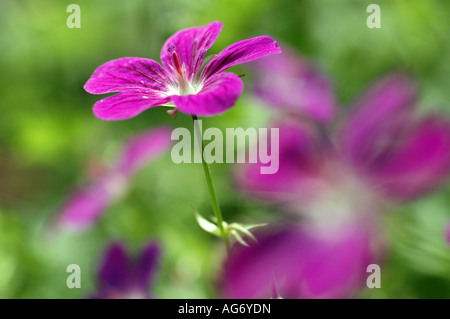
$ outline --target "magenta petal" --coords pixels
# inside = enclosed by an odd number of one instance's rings
[[[295,295],[300,295],[306,298],[346,298],[353,297],[356,292],[365,287],[367,275],[366,269],[369,264],[378,263],[378,257],[371,241],[369,230],[362,225],[361,226],[356,225],[356,227],[352,226],[344,230],[336,237],[324,239],[315,238],[313,244],[307,254],[302,258],[302,275],[298,277],[298,280],[303,280],[304,284],[302,287],[295,285],[289,284],[288,291]]]
[[[109,61],[97,68],[91,77],[87,82],[84,87],[86,91],[92,94],[100,94],[116,92],[131,91],[139,92],[143,94],[148,93],[154,95],[158,93],[161,94],[166,91],[166,84],[170,82],[166,71],[162,68],[160,64],[153,60],[141,58],[129,57]]]
[[[275,281],[279,295],[284,298],[346,298],[351,297],[364,286],[367,275],[366,269],[369,264],[377,262],[378,252],[372,247],[368,229],[362,225],[350,225],[339,232],[330,236],[312,233],[304,229],[291,227],[258,237],[259,244],[249,247],[235,247],[225,265],[224,280],[224,295],[229,298],[272,298],[272,288]]]
[[[177,54],[186,69],[189,81],[193,75],[196,75],[202,65],[206,52],[214,43],[220,33],[223,26],[221,22],[214,21],[205,26],[186,29],[178,32],[168,39],[162,47],[161,56],[162,63],[167,70],[175,70],[176,68],[173,61],[173,54]]]
[[[250,65],[254,74],[252,84],[254,93],[274,108],[277,109],[284,109],[305,115],[322,122],[329,122],[334,116],[336,109],[336,104],[330,80],[326,77],[315,67],[306,60],[297,55],[292,51],[283,47],[282,54],[272,56],[261,59],[254,62]]]
[[[234,105],[243,89],[243,84],[241,79],[236,75],[232,73],[220,73],[206,80],[202,89],[199,93],[191,95],[171,96],[172,101],[181,112],[193,115],[202,116],[210,116],[223,113]]]
[[[389,154],[386,154],[384,158],[379,158],[377,167],[373,170],[372,178],[378,188],[385,192],[387,196],[402,200],[418,196],[428,191],[441,182],[445,180],[450,172],[450,122],[441,119],[437,117],[430,117],[421,121],[410,128],[403,135],[393,136],[392,145]]]
[[[357,167],[369,171],[377,163],[377,158],[380,154],[380,148],[386,147],[384,141],[393,139],[410,123],[411,119],[412,108],[416,97],[415,86],[411,79],[403,75],[395,74],[386,77],[379,81],[364,94],[356,104],[353,112],[345,124],[341,137],[343,154]]]
[[[149,108],[165,104],[169,102],[170,98],[148,93],[128,92],[124,92],[103,99],[95,103],[93,110],[95,116],[103,120],[125,120],[136,116]]]
[[[130,287],[130,262],[125,247],[119,243],[113,243],[108,248],[104,256],[100,266],[98,275],[100,283],[100,290],[122,292],[127,291]]]
[[[236,181],[237,187],[252,196],[256,198],[267,200],[286,201],[307,199],[311,199],[320,192],[321,187],[323,187],[321,171],[325,163],[325,156],[328,151],[328,146],[321,139],[318,133],[312,125],[300,120],[294,120],[284,119],[271,126],[279,129],[279,168],[277,172],[273,174],[261,174],[261,167],[268,165],[260,162],[254,163],[246,163],[239,167],[236,172]],[[267,148],[272,149],[273,147],[270,142]]]
[[[59,225],[76,230],[81,230],[86,228],[98,219],[114,199],[104,186],[103,183],[99,183],[89,188],[76,192],[66,203],[58,219]]]
[[[276,42],[271,38],[267,36],[260,36],[253,38],[244,40],[233,44],[225,48],[219,53],[206,65],[201,74],[201,78],[206,78],[218,73],[222,72],[235,65],[249,62],[272,54],[281,53],[281,50]]]
[[[139,170],[140,168],[164,153],[169,149],[172,143],[171,138],[171,129],[165,126],[161,126],[146,131],[132,137],[126,143],[120,159],[117,165],[117,170],[121,172],[125,176],[129,176]]]

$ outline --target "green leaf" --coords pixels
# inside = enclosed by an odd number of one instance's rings
[[[249,247],[249,246],[243,239],[236,230],[231,230],[230,233],[239,243],[247,247]]]
[[[191,208],[192,208],[197,221],[197,222],[201,228],[207,232],[217,236],[220,237],[221,237],[220,228],[219,230],[218,226],[211,222],[201,216],[195,208],[191,204]]]

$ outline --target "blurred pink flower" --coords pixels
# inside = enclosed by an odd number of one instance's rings
[[[301,223],[296,221],[286,230],[276,233],[275,241],[262,234],[260,243],[243,252],[234,252],[225,268],[227,282],[226,295],[230,297],[256,297],[268,291],[267,271],[272,271],[276,284],[280,285],[281,295],[299,298],[322,297],[343,297],[363,286],[364,281],[354,279],[360,271],[364,272],[369,263],[375,263],[380,260],[383,241],[379,235],[378,216],[387,204],[409,200],[425,194],[447,178],[450,166],[450,122],[441,116],[433,115],[418,118],[413,108],[416,97],[415,86],[409,78],[398,74],[388,76],[379,81],[362,96],[351,113],[331,139],[311,123],[293,117],[279,121],[280,136],[279,171],[271,175],[260,174],[261,163],[242,165],[237,174],[237,185],[246,193],[256,198],[273,201],[301,219]],[[263,270],[262,284],[256,286],[252,281],[246,279],[245,272],[256,274]],[[246,256],[265,253],[279,257],[260,256],[267,262],[255,263]],[[336,270],[333,279],[319,286],[320,278],[326,278]],[[336,253],[340,249],[348,253]],[[311,267],[316,271],[307,271]]]
[[[308,227],[291,225],[278,228],[269,228],[257,235],[258,243],[248,248],[241,245],[235,245],[232,250],[231,257],[225,262],[223,280],[223,292],[226,297],[239,299],[248,298],[347,298],[355,295],[364,283],[368,275],[366,271],[368,265],[379,261],[379,252],[375,244],[373,226],[354,222],[339,230],[326,235]],[[274,287],[276,287],[276,295],[273,294]]]
[[[186,29],[178,32],[167,40],[161,49],[161,61],[163,66],[153,60],[141,58],[123,58],[107,62],[98,68],[84,86],[85,90],[92,94],[121,93],[103,99],[97,102],[94,107],[94,114],[102,120],[124,120],[135,116],[149,108],[172,103],[180,111],[188,114],[202,116],[210,116],[222,113],[232,107],[241,93],[243,88],[242,80],[235,73],[223,72],[235,65],[249,62],[265,56],[281,52],[276,42],[268,36],[260,36],[235,43],[225,48],[214,57],[201,69],[207,50],[212,46],[219,35],[223,26],[220,22],[214,21],[205,26]]]
[[[148,299],[153,297],[149,292],[149,287],[155,272],[160,251],[159,246],[155,243],[150,243],[143,248],[137,260],[131,260],[127,253],[126,248],[120,243],[114,242],[107,249],[99,267],[98,278],[98,291],[90,298],[99,299]]]
[[[134,136],[127,141],[114,167],[90,182],[88,186],[77,191],[69,198],[60,212],[57,217],[57,223],[59,227],[70,228],[76,230],[81,230],[86,228],[93,224],[106,210],[115,201],[125,192],[134,174],[147,164],[167,151],[171,144],[171,130],[167,127],[162,126],[157,128],[151,129]]]
[[[315,66],[305,59],[296,54],[293,49],[283,45],[283,54],[270,56],[253,62],[249,64],[254,75],[252,79],[252,84],[253,92],[264,101],[277,110],[283,110],[308,116],[320,122],[329,122],[335,114],[336,110],[336,103],[332,88],[331,81]]]
[[[414,104],[416,97],[414,83],[407,77],[397,74],[387,76],[376,83],[359,99],[346,120],[342,122],[332,141],[311,123],[293,118],[283,119],[276,125],[280,130],[280,167],[276,174],[259,174],[261,163],[245,165],[237,175],[238,187],[256,197],[281,201],[309,198],[320,195],[327,185],[343,182],[356,184],[355,191],[364,189],[369,194],[383,200],[398,201],[409,200],[427,193],[447,178],[450,171],[450,120],[438,115],[418,116],[414,109]]]

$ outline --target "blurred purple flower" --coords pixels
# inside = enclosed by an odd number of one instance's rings
[[[311,198],[322,193],[330,185],[342,184],[343,180],[356,185],[355,189],[369,193],[379,199],[397,201],[409,200],[425,194],[447,178],[450,171],[450,120],[438,115],[430,115],[419,118],[414,110],[415,86],[410,79],[402,75],[395,74],[387,76],[376,83],[359,100],[336,134],[336,140],[331,141],[324,135],[319,133],[313,124],[293,118],[283,120],[276,126],[280,128],[280,163],[278,172],[271,175],[263,175],[259,173],[261,163],[245,165],[238,175],[238,185],[245,191],[257,197],[281,201]]]
[[[349,296],[364,284],[359,275],[371,263],[377,263],[384,243],[378,233],[378,216],[388,203],[409,200],[425,194],[447,178],[450,166],[450,122],[441,116],[433,115],[419,118],[414,112],[415,86],[408,77],[396,74],[385,77],[374,85],[356,104],[350,115],[339,129],[335,140],[331,140],[311,123],[295,118],[284,119],[275,126],[280,128],[279,171],[271,175],[260,175],[261,163],[242,165],[236,174],[238,186],[253,197],[274,201],[291,213],[301,214],[301,224],[291,226],[270,236],[262,234],[259,245],[233,253],[225,269],[227,284],[225,292],[228,297],[242,297],[249,298],[267,296],[271,283],[267,275],[271,271],[277,285],[281,285],[281,296],[300,298]],[[261,283],[256,284],[256,278],[261,272]],[[253,262],[251,258],[260,258],[263,262]]]
[[[334,116],[336,109],[336,104],[330,80],[308,61],[298,55],[291,49],[283,45],[283,53],[255,61],[250,65],[255,76],[252,81],[252,85],[254,93],[271,106],[278,110],[285,110],[306,115],[320,122],[329,122]]]
[[[143,248],[137,260],[130,259],[124,246],[120,243],[112,243],[107,249],[99,268],[98,277],[98,289],[96,294],[90,297],[96,299],[148,299],[153,297],[148,291],[156,268],[160,250],[156,243],[150,243]]]
[[[276,42],[268,36],[261,36],[241,41],[228,46],[218,54],[201,69],[207,51],[214,43],[222,28],[222,23],[215,21],[205,26],[187,29],[178,32],[167,40],[162,48],[161,55],[162,67],[157,61],[141,58],[123,58],[107,62],[98,68],[84,86],[85,91],[94,94],[101,94],[119,92],[119,94],[105,98],[97,102],[94,107],[94,114],[102,120],[123,120],[136,116],[148,108],[172,103],[182,112],[193,115],[210,116],[223,113],[234,105],[243,88],[242,80],[235,74],[224,71],[235,65],[252,61],[265,56],[281,52]]]
[[[171,144],[171,130],[167,127],[162,126],[157,128],[151,129],[134,136],[126,142],[117,162],[113,168],[90,182],[88,186],[75,192],[68,200],[57,217],[57,222],[58,226],[70,228],[76,230],[81,230],[86,228],[93,224],[105,211],[108,207],[120,197],[126,190],[134,174],[147,164],[168,150]]]
[[[336,232],[332,232],[328,234],[320,233],[306,227],[292,225],[268,230],[258,235],[258,243],[248,248],[241,245],[235,245],[224,267],[224,296],[239,299],[246,298],[275,298],[279,296],[283,298],[343,298],[354,296],[367,277],[366,269],[368,265],[379,261],[379,255],[378,246],[374,244],[372,228],[361,223],[350,224]],[[272,292],[276,286],[276,295]]]

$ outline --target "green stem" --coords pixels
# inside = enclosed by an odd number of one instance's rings
[[[208,187],[210,197],[214,213],[216,217],[218,226],[225,243],[228,251],[230,247],[229,237],[224,228],[223,223],[223,219],[217,197],[212,180],[211,175],[210,169],[208,165],[205,161],[203,157],[204,146],[203,141],[201,137],[202,133],[201,134],[200,128],[197,121],[197,116],[192,116],[194,125],[195,134],[198,138],[199,151],[201,152],[201,161],[205,177]]]

